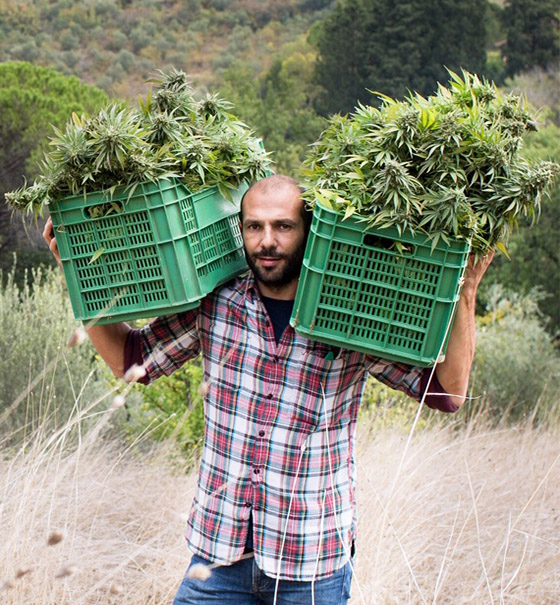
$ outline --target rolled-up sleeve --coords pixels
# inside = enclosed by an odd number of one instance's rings
[[[453,403],[449,395],[441,385],[435,373],[432,374],[431,369],[424,371],[421,377],[420,384],[420,391],[422,394],[426,393],[424,400],[424,402],[428,407],[447,413],[454,413],[460,408]]]
[[[163,375],[169,375],[181,367],[187,361],[197,356],[200,351],[197,323],[199,315],[199,308],[177,314],[159,317],[153,320],[140,329],[134,329],[129,332],[125,344],[124,362],[125,372],[135,365],[141,365],[145,370],[145,375],[137,381],[146,385]]]
[[[371,358],[369,372],[378,380],[389,387],[403,392],[410,397],[418,401],[423,401],[429,408],[448,413],[456,412],[459,408],[453,402],[438,380],[432,368],[422,368],[402,363],[392,362],[376,358]]]

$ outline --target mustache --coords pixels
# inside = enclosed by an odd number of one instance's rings
[[[276,252],[276,248],[272,248],[268,249],[264,248],[257,252],[252,255],[255,258],[264,258],[262,257],[282,259],[287,255]]]

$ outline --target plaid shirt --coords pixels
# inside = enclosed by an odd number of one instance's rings
[[[360,400],[369,372],[382,382],[419,400],[426,373],[425,369],[390,362],[360,353],[311,341],[288,327],[277,346],[270,321],[252,277],[247,275],[207,296],[198,309],[156,319],[133,335],[136,344],[140,343],[148,382],[175,370],[202,352],[204,379],[209,384],[205,400],[205,435],[197,490],[188,522],[187,537],[191,551],[218,564],[231,564],[243,555],[252,512],[254,551],[257,565],[265,574],[283,579],[305,581],[327,577],[347,562],[356,527],[356,507],[354,481],[354,436]]]

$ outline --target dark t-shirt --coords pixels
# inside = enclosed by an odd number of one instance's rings
[[[290,317],[294,306],[294,300],[282,300],[270,298],[261,295],[261,298],[273,325],[274,332],[276,343],[278,344],[285,329],[289,324]]]

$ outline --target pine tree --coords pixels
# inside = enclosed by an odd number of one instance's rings
[[[551,66],[557,66],[560,58],[560,13],[557,0],[509,0],[504,9],[502,16],[507,38],[503,51],[507,75],[512,76],[535,67],[545,69]]]
[[[315,74],[317,81],[325,91],[317,108],[324,115],[338,111],[345,112],[351,111],[357,101],[372,103],[374,99],[367,89],[378,91],[397,98],[404,97],[411,89],[427,95],[435,91],[438,82],[447,83],[448,77],[447,68],[457,71],[461,68],[480,75],[484,72],[486,56],[486,34],[484,26],[487,0],[355,0],[341,3],[317,29],[315,39],[319,57]]]
[[[315,80],[326,92],[317,99],[316,108],[320,114],[325,115],[338,111],[345,113],[351,111],[357,99],[363,99],[368,94],[364,89],[364,84],[367,79],[366,42],[364,38],[367,34],[366,21],[368,17],[367,0],[358,0],[337,5],[328,18],[317,26],[311,37],[317,46],[319,53],[315,71]]]

